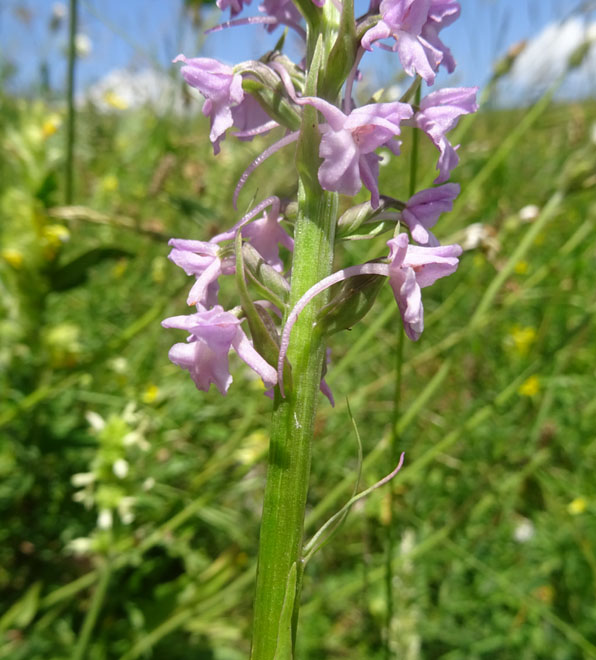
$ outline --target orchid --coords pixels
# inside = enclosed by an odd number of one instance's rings
[[[221,394],[226,394],[233,379],[229,372],[228,355],[232,347],[243,361],[261,377],[266,387],[272,387],[276,382],[276,373],[274,368],[269,365],[253,347],[240,326],[241,321],[234,314],[224,311],[221,306],[217,305],[208,310],[199,305],[199,311],[191,315],[171,317],[162,321],[162,326],[168,328],[178,328],[190,332],[187,343],[177,343],[170,349],[169,356],[170,360],[182,368],[187,369],[198,389],[208,391],[211,384],[215,384]]]
[[[231,108],[233,126],[240,130],[233,133],[234,137],[241,140],[251,140],[255,135],[265,133],[278,125],[276,121],[270,119],[267,114],[253,96],[247,94],[239,104]]]
[[[357,108],[347,115],[331,104],[319,98],[306,97],[300,100],[313,106],[322,113],[328,122],[320,127],[322,137],[320,145],[319,154],[323,161],[318,172],[318,179],[323,189],[349,195],[356,195],[363,183],[371,193],[372,204],[375,208],[379,203],[378,176],[378,156],[374,153],[377,148],[384,146],[388,148],[395,154],[399,154],[399,143],[392,138],[400,134],[400,121],[411,118],[413,111],[409,105],[397,102],[372,104]]]
[[[210,58],[187,58],[181,54],[172,61],[175,63],[180,61],[184,63],[181,69],[181,74],[189,85],[198,89],[201,94],[206,98],[202,110],[203,114],[211,118],[211,125],[210,140],[213,146],[214,154],[218,154],[220,150],[219,142],[224,138],[226,130],[234,124],[232,106],[237,106],[244,100],[244,93],[242,87],[242,78],[240,74],[235,74],[232,68]]]
[[[301,15],[299,11],[291,0],[264,0],[258,10],[267,16],[275,18],[277,22],[267,25],[267,30],[270,32],[274,30],[278,24],[282,24],[292,26],[297,26],[301,20]]]
[[[434,182],[443,183],[448,179],[451,171],[458,165],[459,158],[456,152],[458,147],[453,147],[445,135],[457,125],[460,116],[476,112],[477,108],[476,97],[477,87],[463,88],[444,89],[431,93],[422,100],[419,110],[414,117],[413,123],[427,134],[440,152],[437,168],[440,173]]]
[[[446,182],[459,159],[446,136],[462,115],[476,111],[476,88],[441,89],[420,100],[420,79],[432,86],[440,66],[452,72],[456,62],[439,34],[459,16],[461,6],[454,0],[371,0],[368,13],[355,20],[352,3],[320,0],[260,0],[259,16],[237,17],[250,0],[216,0],[220,10],[230,9],[230,20],[209,30],[210,34],[241,25],[260,25],[270,31],[282,24],[292,28],[305,43],[304,59],[295,64],[283,52],[285,34],[272,51],[258,60],[244,61],[233,68],[212,59],[177,57],[183,78],[205,97],[202,111],[210,120],[210,139],[216,155],[229,128],[239,140],[249,140],[278,126],[286,131],[252,160],[240,177],[231,199],[233,209],[252,172],[281,149],[294,147],[297,184],[284,189],[289,198],[267,191],[265,199],[253,197],[247,209],[209,241],[172,239],[170,259],[195,280],[187,299],[197,312],[164,320],[163,327],[187,330],[188,338],[170,348],[170,360],[189,372],[198,389],[208,391],[212,384],[225,395],[232,382],[228,357],[232,349],[262,380],[274,402],[271,442],[257,573],[252,660],[270,660],[291,655],[296,630],[286,622],[298,620],[299,587],[304,566],[303,525],[317,402],[321,391],[334,405],[327,378],[327,343],[334,334],[354,326],[370,311],[381,288],[391,285],[406,336],[416,342],[425,328],[422,289],[457,270],[461,248],[457,245],[441,246],[434,232],[441,214],[451,211],[461,186]],[[396,199],[397,192],[379,190],[380,148],[398,158],[404,129],[426,133],[439,152],[437,186],[420,190],[410,183],[409,200]],[[418,77],[403,98],[408,101],[355,103],[361,61],[375,45],[388,49],[384,39],[391,39],[406,75]],[[380,244],[376,259],[332,271],[341,241],[371,241],[391,230],[388,257]],[[354,196],[365,186],[371,199],[339,211],[339,194]],[[219,277],[234,274],[233,285],[220,296],[235,298],[226,312],[219,299]],[[400,176],[398,191],[408,185]]]
[[[452,24],[460,16],[460,4],[455,0],[431,0],[431,4],[426,23],[422,26],[421,37],[436,50],[442,54],[440,64],[446,68],[450,74],[454,71],[456,64],[450,50],[439,38],[439,32],[444,28]]]
[[[218,279],[220,275],[227,275],[235,273],[235,263],[233,257],[221,256],[221,249],[216,243],[183,239],[171,239],[169,243],[173,248],[168,256],[170,260],[182,268],[189,275],[193,275],[198,278],[188,294],[187,304],[212,306],[216,303],[218,288]]]
[[[430,230],[436,223],[440,215],[445,212],[451,211],[454,200],[459,193],[461,187],[457,184],[446,184],[436,188],[426,189],[415,194],[408,200],[402,213],[402,218],[407,225],[414,240],[423,245],[438,246],[439,242]]]
[[[280,258],[278,245],[282,245],[292,252],[294,243],[292,239],[280,224],[281,218],[275,208],[274,208],[264,214],[261,218],[250,223],[242,231],[242,235],[250,240],[252,244],[261,255],[265,261],[279,272],[283,271],[283,264]]]
[[[406,335],[413,341],[418,340],[424,328],[423,309],[420,289],[431,285],[438,279],[451,274],[458,268],[458,258],[462,251],[460,245],[452,245],[437,247],[420,247],[409,245],[408,235],[403,233],[386,242],[390,249],[389,258],[389,279],[402,319]]]
[[[434,84],[435,73],[443,57],[443,53],[423,37],[422,32],[427,22],[431,5],[431,0],[383,0],[380,5],[381,20],[364,35],[361,44],[366,50],[372,50],[373,42],[391,37],[395,40],[394,48],[397,52],[405,72],[411,76],[418,74],[430,85]]]
[[[216,0],[216,5],[220,10],[224,11],[229,8],[231,17],[233,17],[240,13],[243,9],[244,5],[247,5],[251,3],[251,0]]]

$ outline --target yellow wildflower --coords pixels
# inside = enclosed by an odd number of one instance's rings
[[[518,390],[518,393],[523,396],[532,397],[538,393],[540,389],[540,383],[539,379],[535,374],[524,381],[520,386]]]
[[[70,238],[70,232],[66,226],[58,224],[48,224],[43,228],[42,233],[43,237],[47,243],[53,247],[58,247],[62,244],[68,242]]]
[[[43,248],[43,252],[46,259],[51,261],[55,258],[61,245],[70,239],[70,233],[67,227],[59,224],[48,224],[42,228]]]
[[[522,275],[527,274],[527,273],[529,269],[529,265],[527,261],[522,260],[516,263],[514,269],[516,274]]]
[[[104,95],[104,101],[110,106],[115,109],[120,110],[125,110],[129,107],[129,103],[124,99],[113,91],[109,89]]]
[[[112,269],[112,273],[114,277],[118,279],[122,277],[126,270],[128,265],[128,261],[125,257],[117,261],[114,265]]]
[[[119,184],[118,179],[114,174],[109,174],[101,179],[100,186],[103,192],[115,192],[118,188]]]
[[[159,394],[159,390],[158,386],[154,384],[149,384],[142,396],[143,403],[150,404],[155,402]]]
[[[15,249],[8,248],[1,251],[0,256],[10,265],[16,269],[20,269],[23,263],[24,259],[23,255],[20,251]]]
[[[250,434],[244,441],[242,446],[235,450],[235,459],[245,465],[252,465],[261,457],[266,450],[268,441],[268,437],[264,431],[259,429]]]
[[[568,512],[572,515],[578,515],[586,511],[587,505],[587,500],[583,497],[577,497],[569,503],[567,508]]]
[[[508,339],[513,345],[516,351],[521,355],[526,355],[528,352],[530,347],[535,341],[537,334],[535,329],[530,326],[523,327],[516,324],[511,330]]]
[[[42,126],[42,134],[45,139],[56,133],[62,122],[60,116],[57,114],[51,114],[43,121]]]

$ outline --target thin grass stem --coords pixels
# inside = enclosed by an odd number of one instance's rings
[[[66,142],[65,167],[65,205],[71,205],[73,201],[74,171],[74,154],[76,111],[74,101],[76,54],[77,7],[77,0],[70,0],[69,25],[68,56],[67,81],[67,119]]]

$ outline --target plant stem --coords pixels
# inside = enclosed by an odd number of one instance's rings
[[[388,660],[393,656],[391,646],[391,631],[394,614],[394,596],[393,581],[394,575],[393,562],[395,550],[394,510],[396,505],[396,496],[394,484],[389,484],[389,498],[390,502],[386,537],[385,576],[386,612],[384,648],[384,656]],[[401,402],[404,340],[405,334],[404,330],[400,326],[395,354],[395,386],[392,416],[391,436],[389,452],[389,464],[395,465],[400,452],[398,447],[400,438],[399,421],[401,409]],[[410,198],[416,191],[419,143],[419,130],[413,131],[410,163],[409,194]],[[421,91],[419,85],[415,95],[415,104],[420,105]]]
[[[77,5],[77,0],[70,0],[69,23],[68,59],[67,82],[67,107],[68,111],[67,120],[66,148],[65,163],[65,205],[71,205],[73,200],[73,158],[75,134],[75,122],[76,112],[74,104],[74,91],[76,51]]]
[[[254,612],[251,660],[278,660],[292,657],[296,637],[303,569],[302,550],[306,501],[308,489],[315,415],[326,348],[321,333],[314,329],[317,313],[329,300],[327,291],[312,300],[300,314],[294,326],[287,354],[292,375],[284,383],[285,399],[276,387],[261,527]],[[332,272],[333,252],[338,206],[338,194],[322,190],[316,175],[320,164],[318,114],[314,107],[303,107],[301,131],[296,154],[296,166],[298,173],[298,212],[295,226],[290,297],[285,317],[307,290]],[[306,95],[317,95],[319,76],[332,40],[337,10],[330,2],[323,11],[325,18],[320,30],[308,29]],[[290,582],[296,586],[288,590]]]
[[[311,451],[315,415],[325,350],[322,338],[312,329],[317,313],[327,300],[324,294],[314,299],[300,315],[294,327],[287,358],[292,368],[292,384],[285,383],[285,399],[276,391],[261,529],[254,616],[252,660],[273,660],[276,652],[281,613],[290,569],[296,563],[298,582],[295,595],[289,595],[293,602],[292,637],[294,642],[299,607],[304,516],[310,471]],[[335,226],[337,215],[337,194],[323,191],[301,179],[299,189],[299,208],[296,226],[290,307],[313,285],[331,273]]]
[[[94,592],[91,604],[85,618],[77,643],[73,656],[73,660],[82,660],[86,657],[87,648],[90,641],[92,632],[104,601],[111,574],[111,569],[110,560],[106,559],[105,563],[102,570],[100,580]]]

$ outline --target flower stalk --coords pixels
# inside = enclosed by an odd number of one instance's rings
[[[278,632],[290,569],[296,564],[298,576],[296,591],[293,598],[293,642],[298,618],[302,569],[303,526],[309,478],[314,421],[325,352],[325,348],[321,334],[312,330],[319,310],[326,302],[326,296],[321,296],[304,310],[295,324],[287,358],[292,367],[292,388],[286,388],[284,399],[277,390],[275,398],[260,538],[251,659],[256,660],[273,660],[277,648]],[[337,212],[337,193],[307,191],[301,183],[295,241],[295,265],[302,265],[293,272],[291,302],[297,300],[302,293],[331,272],[334,234]]]
[[[324,380],[327,337],[356,324],[369,312],[382,285],[391,285],[407,338],[417,342],[424,329],[422,289],[457,270],[461,247],[441,244],[432,231],[440,215],[451,210],[460,186],[446,182],[459,157],[446,136],[461,116],[476,110],[475,88],[444,89],[421,98],[420,81],[432,84],[440,65],[451,71],[456,64],[438,34],[460,15],[456,0],[371,0],[368,13],[356,20],[352,0],[263,0],[259,16],[236,18],[251,0],[217,0],[218,8],[229,11],[232,20],[221,24],[214,33],[234,26],[259,24],[269,32],[284,24],[304,41],[305,59],[295,65],[282,53],[284,38],[266,56],[231,67],[209,58],[176,57],[184,79],[204,96],[203,113],[210,119],[210,140],[217,155],[228,133],[243,141],[282,127],[287,131],[247,166],[230,201],[233,208],[252,172],[281,148],[294,148],[298,196],[288,202],[272,194],[209,241],[172,239],[170,259],[196,279],[186,301],[197,311],[162,321],[163,326],[188,331],[186,342],[174,344],[169,355],[172,362],[189,371],[198,389],[207,391],[214,384],[224,396],[232,382],[228,358],[232,349],[262,380],[274,404],[260,537],[251,652],[252,660],[288,660],[294,656],[304,562],[303,531],[310,472],[315,416],[320,391],[333,403],[333,395]],[[417,192],[412,182],[407,200],[395,199],[379,189],[380,149],[399,157],[403,129],[426,135],[439,152],[437,186]],[[391,41],[406,73],[416,78],[400,101],[356,103],[354,91],[366,53],[385,39]],[[383,233],[394,232],[380,256],[369,262],[332,271],[337,232],[338,240],[374,240]],[[231,308],[225,309],[220,301],[219,277],[235,275],[236,295]],[[370,200],[347,209],[338,219],[339,195],[354,196],[364,187],[370,192]],[[415,171],[416,147],[410,158]]]

